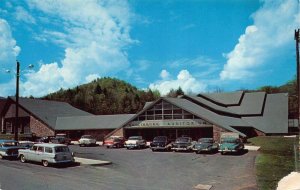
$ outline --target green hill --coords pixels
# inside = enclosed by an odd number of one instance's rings
[[[145,102],[153,101],[161,97],[158,91],[145,90],[140,90],[128,83],[124,81],[115,78],[105,77],[104,78],[98,79],[86,84],[78,86],[72,89],[66,89],[68,90],[61,89],[54,93],[49,94],[42,98],[43,99],[68,102],[75,107],[97,115],[117,114],[132,113],[136,113],[143,108]]]

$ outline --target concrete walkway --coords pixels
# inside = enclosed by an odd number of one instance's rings
[[[113,163],[109,161],[105,161],[99,160],[90,159],[75,157],[75,162],[77,162],[83,165],[86,165],[99,166],[112,164]]]
[[[258,151],[260,148],[260,146],[259,146],[245,145],[245,149],[249,150],[250,151]]]

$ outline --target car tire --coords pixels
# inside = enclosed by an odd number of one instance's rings
[[[25,156],[23,155],[20,156],[20,161],[23,163],[27,162],[26,161]]]
[[[82,147],[82,144],[79,144],[80,147]]]
[[[221,151],[221,155],[224,155],[226,153],[222,152]]]
[[[49,165],[48,161],[47,160],[43,160],[42,163],[42,164],[44,167],[48,167]]]
[[[0,153],[0,159],[3,159],[3,157]]]

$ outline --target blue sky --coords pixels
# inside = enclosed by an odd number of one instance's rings
[[[281,85],[292,79],[295,74],[295,53],[294,30],[300,27],[299,6],[297,0],[260,1],[254,0],[175,0],[171,1],[147,0],[114,1],[46,0],[41,1],[37,0],[16,1],[1,0],[0,8],[0,96],[15,95],[15,59],[19,60],[21,64],[20,95],[39,97],[63,88],[72,88],[78,85],[86,83],[98,77],[115,77],[126,81],[142,89],[158,89],[164,96],[171,88],[176,89],[180,86],[186,93],[193,94],[204,92],[214,92],[217,88],[226,91],[233,91],[243,89],[254,89],[266,85]],[[35,65],[33,70],[26,69],[29,64]],[[6,69],[11,69],[11,73],[5,73]]]

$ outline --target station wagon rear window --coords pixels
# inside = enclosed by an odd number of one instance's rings
[[[54,148],[56,153],[61,152],[69,152],[69,148],[64,146],[60,146],[62,147],[56,147]]]
[[[45,147],[45,152],[48,153],[53,153],[53,152],[52,148],[48,147]]]

